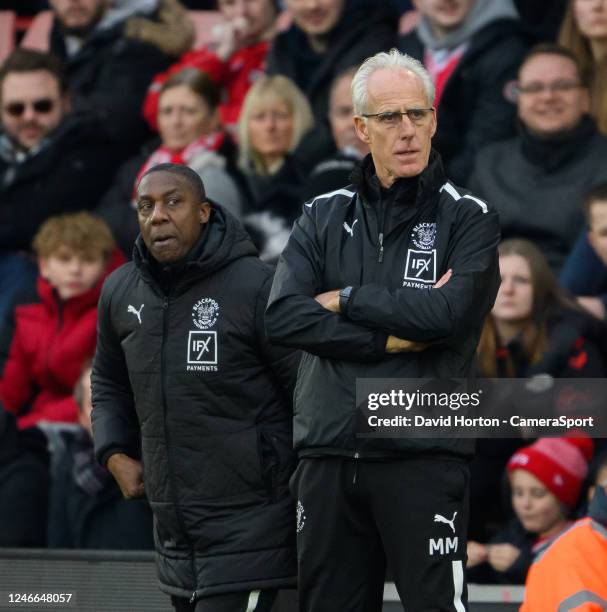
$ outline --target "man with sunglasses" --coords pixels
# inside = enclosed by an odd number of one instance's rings
[[[357,378],[465,378],[474,359],[484,317],[493,305],[499,283],[498,258],[499,224],[497,215],[486,203],[447,180],[439,156],[430,146],[435,131],[434,84],[421,63],[394,50],[368,58],[355,74],[351,87],[356,134],[371,150],[353,184],[307,201],[278,264],[266,314],[266,331],[273,342],[305,350],[299,369],[294,408],[294,440],[300,461],[290,485],[297,504],[300,611],[380,612],[386,563],[391,566],[396,587],[406,610],[465,610],[467,596],[464,578],[467,521],[468,461],[474,448],[472,439],[358,438],[356,392]]]
[[[478,153],[475,168],[470,180],[470,188],[492,202],[499,211],[503,238],[520,237],[529,239],[541,248],[553,270],[558,273],[584,225],[584,196],[591,188],[607,179],[607,139],[598,132],[595,122],[589,114],[589,93],[576,57],[568,50],[553,44],[542,44],[530,50],[518,71],[517,100],[519,128],[516,138],[488,146]]]
[[[52,215],[86,209],[93,209],[106,187],[117,166],[98,117],[91,113],[72,113],[70,99],[61,62],[53,56],[29,50],[19,49],[9,56],[0,70],[0,322],[4,316],[16,291],[33,284],[37,271],[35,265],[23,254],[30,250],[31,242],[40,224]]]

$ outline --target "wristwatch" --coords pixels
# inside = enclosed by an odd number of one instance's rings
[[[340,312],[344,313],[351,295],[353,288],[352,286],[348,286],[340,290],[339,295],[339,300]]]

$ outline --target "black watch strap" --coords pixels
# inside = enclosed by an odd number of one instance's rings
[[[346,310],[353,288],[351,285],[340,290],[339,295],[339,302],[340,310],[342,313]]]

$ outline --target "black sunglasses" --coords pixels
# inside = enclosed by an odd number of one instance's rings
[[[23,115],[28,104],[32,107],[35,112],[41,114],[46,114],[52,111],[56,103],[51,98],[42,98],[29,103],[19,101],[11,102],[5,105],[4,109],[7,114],[14,117],[19,117]]]

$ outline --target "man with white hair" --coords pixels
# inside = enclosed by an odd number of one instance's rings
[[[467,597],[463,571],[466,546],[468,474],[467,462],[473,451],[472,439],[357,438],[356,378],[432,378],[465,377],[473,361],[484,318],[492,306],[499,286],[498,256],[499,224],[497,215],[487,204],[446,180],[439,155],[430,148],[436,125],[433,83],[421,63],[394,50],[368,58],[354,77],[352,87],[356,132],[371,149],[354,184],[307,201],[279,262],[266,313],[266,330],[271,341],[304,350],[295,393],[294,439],[300,462],[290,486],[297,503],[300,610],[319,612],[341,610],[368,612],[381,610],[386,559],[392,569],[398,593],[406,610],[465,610]]]

